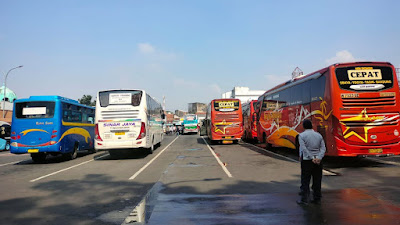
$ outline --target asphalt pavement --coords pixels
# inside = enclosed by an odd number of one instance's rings
[[[198,135],[166,136],[160,147],[150,155],[143,151],[138,151],[115,158],[104,152],[82,154],[75,160],[66,161],[58,157],[52,157],[45,163],[33,163],[28,155],[14,155],[7,152],[0,152],[0,174],[2,178],[0,185],[0,223],[5,224],[180,224],[400,224],[400,187],[398,158],[343,160],[327,159],[326,168],[332,173],[324,173],[322,188],[323,199],[320,205],[311,204],[303,206],[297,204],[300,179],[300,170],[295,153],[283,150],[267,151],[260,147],[244,143],[228,145],[209,145],[207,140]]]

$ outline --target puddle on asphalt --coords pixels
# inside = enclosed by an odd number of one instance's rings
[[[148,192],[144,198],[137,205],[134,209],[124,221],[121,225],[128,224],[146,224],[149,220],[152,212],[154,208],[157,201],[158,195],[161,189],[163,188],[161,183],[157,182]]]
[[[201,148],[194,148],[190,149],[186,149],[186,150],[191,151],[204,150]]]

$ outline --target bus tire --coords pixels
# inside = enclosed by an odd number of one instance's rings
[[[46,153],[32,153],[31,156],[32,160],[36,163],[41,163],[45,162],[46,158]]]
[[[148,154],[153,154],[155,148],[154,143],[154,136],[152,139],[152,143],[150,148],[148,148],[147,152],[148,150]]]
[[[245,131],[244,136],[243,135],[242,139],[244,142],[248,142],[248,136],[247,131]]]
[[[64,155],[67,160],[72,160],[76,158],[78,153],[79,147],[79,143],[76,142],[74,146],[73,151],[69,153],[65,153],[65,155]]]
[[[91,153],[97,153],[97,149],[93,147],[93,148],[88,151]]]
[[[149,149],[148,147],[148,154],[153,154],[154,150],[154,145],[153,143]]]

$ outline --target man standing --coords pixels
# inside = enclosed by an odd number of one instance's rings
[[[312,122],[307,119],[303,121],[303,126],[305,131],[298,135],[299,147],[299,152],[301,163],[301,185],[300,189],[301,199],[296,203],[303,204],[308,204],[309,201],[310,189],[309,189],[311,177],[313,178],[313,182],[312,186],[314,199],[310,202],[314,203],[319,204],[321,199],[321,191],[322,169],[322,165],[321,161],[324,156],[326,150],[324,141],[322,135],[312,129]]]

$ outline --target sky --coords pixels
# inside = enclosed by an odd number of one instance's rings
[[[0,80],[2,84],[8,70],[22,64],[23,67],[10,71],[7,80],[7,87],[14,91],[19,98],[26,98],[33,95],[59,95],[77,100],[84,95],[96,96],[98,91],[112,89],[144,89],[161,103],[164,95],[167,110],[186,110],[189,102],[207,103],[236,86],[244,86],[254,90],[267,90],[290,79],[294,68],[299,67],[306,75],[337,62],[362,61],[383,61],[392,63],[396,67],[400,67],[400,1],[379,0],[289,1],[245,0],[241,1],[229,0],[160,0],[156,1],[122,0],[105,1],[101,0],[0,0]]]

